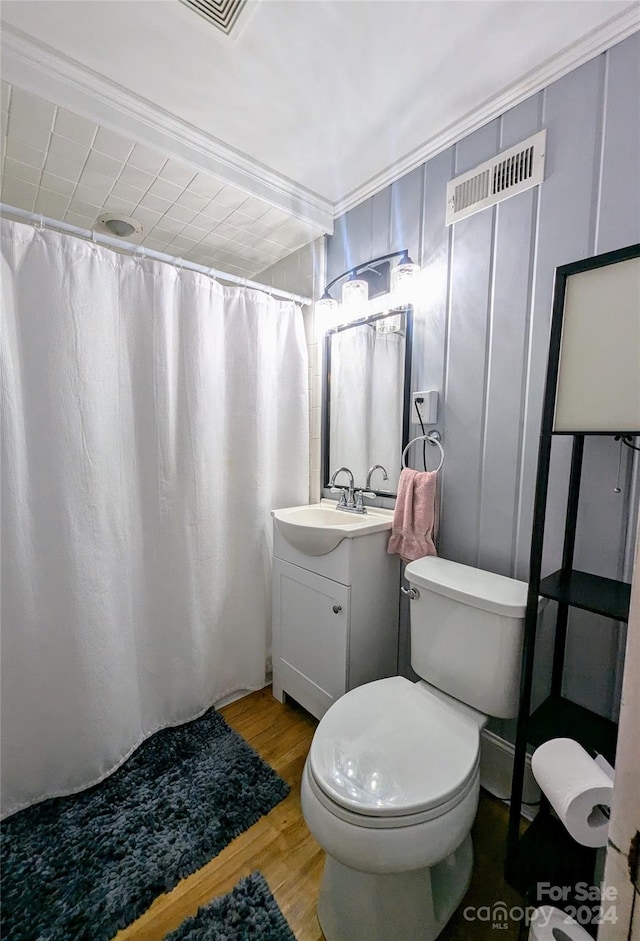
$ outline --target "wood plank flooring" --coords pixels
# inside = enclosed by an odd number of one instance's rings
[[[179,883],[173,891],[158,898],[143,916],[116,936],[115,941],[159,941],[213,898],[225,894],[244,876],[255,870],[262,872],[298,941],[323,941],[315,910],[324,861],[322,852],[307,830],[300,809],[300,779],[305,760],[317,722],[292,701],[282,705],[275,700],[268,687],[222,709],[223,716],[292,787],[288,797],[228,846],[204,867]],[[444,941],[518,941],[518,927],[511,919],[497,932],[490,921],[464,918],[465,906],[491,906],[502,900],[509,909],[522,903],[520,897],[504,883],[501,870],[507,815],[506,806],[483,794],[473,834],[475,857],[473,881],[464,903],[439,937]],[[400,937],[388,941],[404,941]]]

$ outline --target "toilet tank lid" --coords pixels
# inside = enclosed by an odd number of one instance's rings
[[[507,617],[523,618],[526,610],[528,583],[438,557],[430,556],[413,561],[406,567],[405,577],[413,585],[424,588],[468,605]]]

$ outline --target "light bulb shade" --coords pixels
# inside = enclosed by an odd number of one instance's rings
[[[353,276],[343,283],[342,292],[343,322],[347,322],[353,320],[366,316],[367,312],[368,294],[368,283],[364,280]]]
[[[314,313],[316,334],[320,336],[339,324],[339,303],[326,293],[323,297],[315,302],[314,309]]]
[[[420,266],[414,263],[407,258],[407,261],[403,260],[391,270],[391,292],[396,302],[401,303],[411,303],[414,298],[415,292],[419,282]]]

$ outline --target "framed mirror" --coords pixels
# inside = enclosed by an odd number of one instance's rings
[[[373,465],[380,464],[387,470],[388,481],[379,469],[372,474],[370,489],[379,496],[396,497],[402,451],[409,439],[410,385],[412,335],[412,307],[404,307],[332,329],[325,337],[323,399],[322,468],[324,489],[328,488],[330,478],[336,469],[345,465],[353,472],[356,488],[365,489],[368,471]],[[341,475],[339,483],[346,483],[346,475]]]

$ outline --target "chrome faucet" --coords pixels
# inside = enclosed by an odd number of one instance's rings
[[[371,489],[371,485],[370,483],[373,472],[377,469],[380,469],[383,473],[383,480],[386,481],[388,480],[388,475],[386,470],[383,466],[379,464],[374,464],[369,470],[367,474],[365,490],[370,491]]]
[[[329,482],[329,487],[333,490],[340,489],[341,493],[336,509],[340,510],[344,510],[356,512],[356,504],[354,496],[354,478],[350,469],[346,467],[339,467],[333,474]],[[349,475],[349,484],[348,488],[344,487],[336,487],[335,481],[338,475],[343,472]]]

